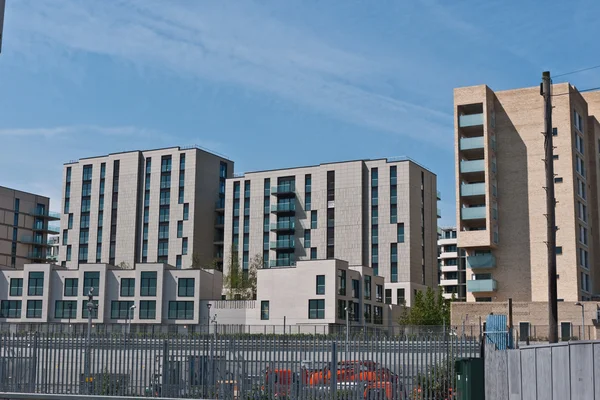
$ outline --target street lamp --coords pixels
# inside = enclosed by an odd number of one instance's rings
[[[68,315],[68,319],[69,333],[71,333],[71,318],[72,308],[72,304],[70,301],[68,304],[68,308],[69,312]]]
[[[585,307],[583,303],[579,302],[575,303],[576,306],[580,306],[581,307],[582,315],[582,339],[585,340]]]
[[[210,325],[211,321],[210,317],[210,313],[212,305],[213,304],[209,303],[207,305],[208,314],[207,321],[207,333],[211,334],[210,333]]]
[[[351,307],[352,303],[350,300],[345,308],[346,330],[345,355],[346,362],[347,360],[348,362],[348,357],[349,337],[349,316],[351,312]]]
[[[133,316],[129,317],[132,313],[132,312],[136,307],[136,305],[134,304],[128,309],[127,318],[128,334],[130,334],[131,326],[131,321],[133,318]]]

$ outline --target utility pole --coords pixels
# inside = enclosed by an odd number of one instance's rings
[[[541,93],[544,99],[544,122],[545,150],[546,182],[546,188],[547,246],[548,268],[548,293],[549,325],[549,343],[558,343],[557,278],[556,255],[556,231],[555,210],[556,202],[555,197],[554,176],[553,153],[553,134],[552,117],[551,84],[550,71],[545,71],[542,76]]]

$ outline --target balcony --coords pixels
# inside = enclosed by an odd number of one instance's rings
[[[34,225],[33,230],[34,231],[38,232],[42,232],[50,234],[59,234],[60,232],[60,227],[53,226],[49,226],[45,227],[44,226],[40,224],[41,225]]]
[[[293,221],[282,221],[284,222],[271,223],[270,226],[270,230],[275,231],[294,231],[295,229],[295,222]]]
[[[221,213],[223,213],[225,209],[225,203],[224,199],[222,199],[217,201],[216,200],[215,207],[215,211]]]
[[[467,268],[476,269],[483,269],[492,268],[496,267],[496,261],[495,256],[491,253],[487,253],[483,254],[476,255],[468,256],[466,260],[467,262]]]
[[[458,265],[444,265],[440,267],[441,272],[458,272]]]
[[[285,204],[280,204],[272,205],[271,208],[271,212],[274,213],[294,213],[295,211],[295,204],[293,203],[283,203]]]
[[[442,215],[441,210],[440,208],[437,208],[437,218],[441,218]]]
[[[461,208],[461,220],[472,220],[485,219],[486,217],[486,207],[484,206],[479,206],[475,207]]]
[[[295,241],[293,240],[278,240],[276,241],[271,241],[270,244],[270,248],[273,249],[285,249],[287,250],[296,248],[295,247]]]
[[[46,253],[37,251],[32,251],[34,252],[29,252],[27,258],[28,258],[35,261],[40,261],[44,260],[45,261],[47,256]]]
[[[466,138],[462,138],[461,137],[459,146],[461,151],[476,150],[483,150],[484,146],[484,140],[483,135],[479,137]]]
[[[442,200],[441,191],[438,190],[437,193],[437,200]]]
[[[485,194],[485,183],[474,183],[470,184],[462,184],[461,187],[461,197],[482,196],[486,195]]]
[[[30,244],[37,246],[50,247],[48,246],[52,246],[46,242],[43,237],[37,237],[30,235],[22,235],[20,239],[20,242]]]
[[[485,159],[480,159],[478,160],[464,160],[460,162],[460,174],[482,174],[485,170]]]
[[[440,279],[440,286],[454,286],[458,285],[458,279]]]
[[[493,279],[482,279],[478,280],[467,280],[467,291],[470,293],[476,293],[495,292],[497,289],[497,281]]]
[[[50,220],[60,220],[61,214],[57,212],[47,211],[43,209],[35,208],[31,210],[31,214],[35,216],[44,218]]]
[[[270,268],[277,267],[295,267],[296,264],[295,261],[287,259],[280,259],[276,260],[270,260],[269,262],[269,266]]]
[[[483,113],[477,113],[479,114],[461,115],[459,117],[459,127],[461,128],[465,128],[470,127],[479,126],[483,125],[484,120],[483,115]]]
[[[278,196],[294,196],[295,194],[295,185],[296,184],[292,183],[291,184],[287,184],[275,186],[271,187],[271,195]]]

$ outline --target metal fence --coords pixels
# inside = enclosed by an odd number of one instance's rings
[[[124,396],[254,400],[278,397],[297,399],[450,399],[455,398],[456,378],[453,361],[463,357],[478,357],[480,353],[480,340],[478,336],[459,335],[449,330],[432,330],[428,333],[374,337],[349,335],[348,342],[341,336],[298,335],[242,336],[217,334],[167,338],[135,335],[92,335],[88,343],[86,336],[42,333],[0,336],[0,399],[7,392],[52,394],[78,394]]]

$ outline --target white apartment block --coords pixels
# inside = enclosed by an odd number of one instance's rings
[[[93,314],[93,325],[123,325],[129,323],[137,325],[155,325],[159,324],[190,325],[206,324],[205,312],[200,305],[201,300],[219,298],[222,285],[222,273],[215,270],[189,269],[180,270],[164,264],[148,263],[135,265],[133,269],[123,269],[105,264],[90,263],[79,269],[70,269],[50,264],[26,264],[23,269],[0,269],[0,322],[33,324],[56,323],[85,324],[88,320],[88,293],[92,288],[97,309]]]
[[[298,261],[335,259],[347,261],[350,266],[366,266],[373,269],[373,275],[385,278],[385,288],[390,290],[393,303],[404,302],[409,306],[415,291],[438,286],[437,257],[437,204],[436,175],[410,160],[379,159],[328,163],[313,166],[253,172],[227,180],[225,202],[224,269],[226,273],[231,260],[237,257],[244,271],[248,270],[252,259],[256,256],[262,257],[264,267],[293,267]]]
[[[457,231],[455,227],[445,227],[439,229],[438,236],[438,247],[439,253],[438,258],[440,277],[439,285],[443,292],[444,298],[459,301],[465,301],[466,297],[466,278],[465,265],[466,259],[464,250],[457,248],[458,239],[457,238]]]
[[[60,214],[49,211],[49,198],[42,196],[8,188],[0,186],[0,267],[22,268],[26,263],[39,262],[45,260],[50,252],[50,246],[48,242],[48,234],[57,234],[59,229],[49,226],[49,222],[59,220]]]
[[[60,264],[72,269],[83,263],[106,263],[112,265],[130,266],[139,263],[166,263],[181,268],[191,267],[194,258],[200,266],[207,266],[222,258],[223,215],[216,212],[224,206],[225,180],[233,174],[233,162],[219,156],[194,147],[186,148],[174,147],[164,149],[115,153],[100,157],[84,158],[65,165],[63,181],[63,212],[61,220],[61,246],[59,254]]]

